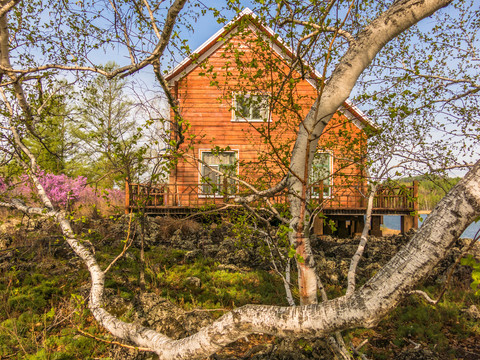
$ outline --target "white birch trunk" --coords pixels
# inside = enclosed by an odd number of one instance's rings
[[[301,236],[298,232],[304,230],[300,224],[304,221],[303,213],[306,201],[304,191],[314,155],[317,150],[318,139],[332,117],[348,97],[360,75],[370,64],[380,50],[391,40],[404,31],[424,18],[429,16],[441,8],[448,5],[452,0],[400,0],[393,3],[390,8],[373,21],[360,32],[346,53],[337,65],[322,94],[315,102],[304,121],[300,124],[290,163],[290,175],[288,179],[288,186],[290,193],[289,200],[292,217],[291,221],[293,232],[297,238]],[[305,299],[311,299],[317,295],[313,293],[313,287],[308,287],[309,293],[304,296]],[[314,279],[299,279],[300,284],[313,283]],[[301,274],[311,277],[314,272],[305,271]],[[310,239],[304,238],[308,248]]]
[[[347,285],[346,296],[350,295],[354,292],[355,288],[356,278],[356,269],[365,249],[368,240],[368,236],[371,226],[372,215],[373,205],[373,201],[376,194],[377,189],[377,185],[371,185],[370,189],[368,193],[367,202],[367,206],[365,218],[365,223],[362,232],[359,244],[356,251],[351,260],[351,261],[347,277]]]
[[[449,248],[471,222],[480,215],[480,160],[472,169],[447,195],[437,206],[411,241],[362,287],[349,295],[318,304],[288,307],[249,305],[233,310],[192,336],[179,340],[173,340],[155,331],[121,321],[106,311],[103,306],[104,274],[89,249],[85,248],[73,233],[70,223],[63,212],[54,210],[48,197],[35,175],[35,158],[24,146],[13,128],[17,147],[23,150],[31,161],[30,176],[45,207],[41,209],[28,208],[18,202],[0,205],[12,207],[32,213],[54,217],[59,224],[68,243],[75,253],[81,258],[91,274],[91,286],[89,307],[95,319],[113,335],[142,347],[150,348],[158,354],[161,359],[198,359],[207,357],[233,341],[254,333],[261,333],[289,337],[319,337],[348,328],[374,326],[384,316],[426,276],[441,259],[445,257]],[[399,33],[450,2],[446,0],[401,0],[394,2],[390,9],[364,29],[335,70],[323,94],[300,127],[291,162],[291,175],[288,180],[289,189],[299,195],[304,192],[305,184],[302,179],[308,179],[308,169],[316,149],[318,137],[331,117],[349,95],[358,77],[382,47]],[[290,199],[293,219],[291,224],[295,231],[296,244],[306,269],[302,272],[305,282],[307,304],[315,302],[316,292],[311,285],[317,281],[310,278],[316,276],[308,270],[313,270],[309,239],[303,236],[303,230],[305,195],[302,200],[292,195]],[[4,23],[0,23],[0,39],[1,59],[5,59],[5,41],[9,39],[3,28]]]
[[[54,212],[68,243],[85,264],[90,272],[92,280],[89,307],[97,321],[115,336],[153,350],[159,355],[160,359],[199,359],[216,352],[228,344],[250,334],[259,333],[288,337],[320,337],[337,331],[355,327],[371,327],[375,325],[407,295],[434,267],[447,253],[450,247],[472,221],[480,215],[480,160],[461,182],[457,184],[437,206],[409,243],[402,249],[370,280],[362,287],[350,295],[314,305],[287,307],[248,305],[232,311],[192,336],[179,340],[172,340],[164,335],[137,325],[125,323],[108,313],[103,307],[104,274],[96,262],[92,253],[76,239],[68,221],[61,212]],[[19,208],[19,204],[8,205]],[[42,215],[42,208],[36,212]]]

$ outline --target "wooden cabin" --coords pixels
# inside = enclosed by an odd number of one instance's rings
[[[178,103],[178,107],[171,110],[171,119],[182,119],[180,126],[171,128],[172,141],[182,141],[180,150],[185,153],[172,170],[168,183],[156,189],[151,205],[152,212],[167,213],[208,206],[220,206],[229,202],[231,195],[252,193],[245,182],[259,189],[267,188],[281,179],[286,172],[298,127],[319,94],[321,76],[306,65],[298,62],[292,69],[293,53],[272,30],[260,23],[252,12],[246,8],[239,16],[216,33],[167,75],[166,79]],[[332,119],[320,138],[310,177],[310,199],[323,208],[323,212],[350,226],[346,232],[356,233],[366,208],[362,193],[366,186],[360,166],[366,148],[367,132],[375,126],[359,109],[349,102],[345,102]],[[383,204],[403,212],[414,207],[407,197],[401,196],[393,190],[390,202]],[[143,191],[138,187],[129,187],[128,206],[131,198]],[[285,202],[286,194],[278,194],[272,202]],[[321,234],[324,228],[320,223],[316,231]],[[224,176],[220,172],[234,177]]]

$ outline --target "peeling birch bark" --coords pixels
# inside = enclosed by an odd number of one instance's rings
[[[122,321],[105,310],[103,306],[104,280],[105,276],[91,251],[83,246],[72,230],[71,225],[64,212],[55,210],[35,174],[35,160],[12,126],[16,146],[30,159],[30,165],[17,159],[24,165],[43,203],[45,208],[30,208],[17,201],[0,203],[0,205],[54,218],[59,224],[67,242],[76,255],[80,257],[90,273],[91,281],[89,308],[96,320],[114,336],[152,350],[162,359],[202,359],[218,351],[228,344],[253,333],[260,333],[286,337],[320,337],[349,328],[374,326],[408,294],[433,268],[446,255],[449,248],[471,222],[480,215],[480,160],[471,170],[445,197],[437,206],[411,241],[363,286],[357,290],[352,289],[350,295],[316,304],[286,307],[255,305],[249,305],[233,310],[191,336],[178,340],[174,340],[156,331]],[[303,235],[302,199],[298,196],[304,191],[305,183],[301,180],[308,178],[308,171],[321,133],[331,117],[348,96],[360,75],[387,42],[406,29],[440,8],[449,4],[451,0],[399,0],[362,31],[338,65],[324,91],[300,126],[291,161],[291,174],[285,182],[291,192],[292,227],[301,230],[296,235]],[[307,237],[299,236],[302,240],[305,268],[303,272],[307,297],[312,296],[307,302],[312,302],[317,290],[315,273],[311,273],[310,243]],[[3,67],[8,66],[2,59],[8,58],[8,34],[2,21],[0,25],[0,62]],[[186,1],[177,0],[168,18],[175,18]],[[160,42],[153,57],[163,50],[163,42]],[[16,90],[16,96],[24,97],[21,88]],[[6,21],[6,13],[0,18]]]
[[[161,359],[198,359],[211,355],[230,343],[253,333],[261,333],[286,337],[320,337],[338,331],[355,327],[371,327],[375,325],[406,296],[410,293],[414,286],[427,275],[441,259],[445,257],[450,247],[472,221],[480,215],[480,160],[473,168],[445,197],[436,207],[409,243],[402,249],[371,279],[362,287],[349,296],[345,296],[315,305],[287,307],[256,305],[247,305],[226,314],[210,325],[200,330],[196,334],[180,340],[173,340],[164,335],[137,325],[123,322],[106,311],[103,307],[104,274],[96,262],[93,254],[77,240],[65,216],[60,211],[55,214],[68,243],[85,264],[90,272],[92,280],[89,307],[97,321],[115,336],[140,346],[149,348],[156,352]]]
[[[304,220],[302,216],[302,207],[306,200],[301,196],[305,181],[308,177],[307,173],[311,167],[314,155],[317,150],[318,139],[332,117],[348,97],[362,72],[368,67],[378,53],[388,42],[407,29],[426,17],[449,4],[453,0],[401,0],[393,3],[390,8],[374,20],[359,33],[345,54],[341,59],[333,72],[320,97],[315,102],[305,119],[299,126],[296,141],[292,153],[288,178],[289,199],[292,218],[292,228],[295,232],[298,225]],[[310,298],[317,295],[312,292],[306,297]],[[310,278],[301,282],[314,282]],[[310,242],[307,237],[306,242]],[[308,271],[308,276],[312,275]]]
[[[368,194],[366,214],[365,217],[365,223],[362,232],[359,244],[356,251],[351,260],[351,261],[347,277],[347,285],[346,296],[350,295],[354,292],[355,288],[356,278],[356,269],[365,249],[368,239],[368,234],[370,230],[371,226],[372,214],[373,206],[373,202],[377,189],[377,185],[372,185],[372,186]]]

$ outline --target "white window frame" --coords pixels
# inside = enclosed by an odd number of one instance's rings
[[[324,182],[324,191],[323,198],[331,198],[333,197],[332,193],[333,183],[333,161],[334,157],[332,151],[324,150],[318,150],[315,155],[322,154],[327,154],[329,157],[329,170],[328,168],[329,174],[328,179],[323,180]],[[321,195],[313,191],[313,186],[310,191],[311,191],[311,197],[314,198],[319,198],[320,196]],[[329,186],[328,187],[328,191],[329,192],[325,193],[325,185]],[[311,172],[313,169],[315,158],[313,159]],[[311,179],[309,179],[310,185],[312,185],[312,183]],[[326,184],[325,183],[326,180],[328,181],[328,185]]]
[[[271,122],[271,116],[269,106],[270,99],[270,95],[259,93],[251,92],[253,93],[243,93],[235,92],[231,94],[233,99],[232,118],[232,122],[257,122],[261,123],[266,122]],[[266,119],[258,118],[245,118],[237,115],[237,96],[245,96],[243,97],[257,96],[266,97],[266,103],[267,107],[266,112]],[[252,109],[250,107],[250,114]]]
[[[201,198],[221,198],[225,196],[219,192],[213,193],[204,193],[204,186],[209,185],[203,181],[204,177],[203,175],[204,171],[202,170],[207,166],[203,162],[204,157],[202,156],[206,153],[211,153],[209,154],[216,152],[209,149],[200,149],[199,152],[199,158],[202,160],[199,163],[199,167],[198,171],[199,175],[199,179],[198,184],[199,182],[198,197]],[[225,153],[235,153],[235,175],[238,175],[239,171],[239,150],[235,149],[232,149],[224,152]],[[208,165],[214,169],[219,170],[219,164]],[[223,184],[219,186],[221,188]]]

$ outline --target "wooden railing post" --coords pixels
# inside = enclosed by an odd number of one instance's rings
[[[418,213],[419,209],[418,200],[418,180],[414,180],[413,183],[413,206],[415,214],[414,217],[414,223],[413,225],[415,229],[418,229]]]

